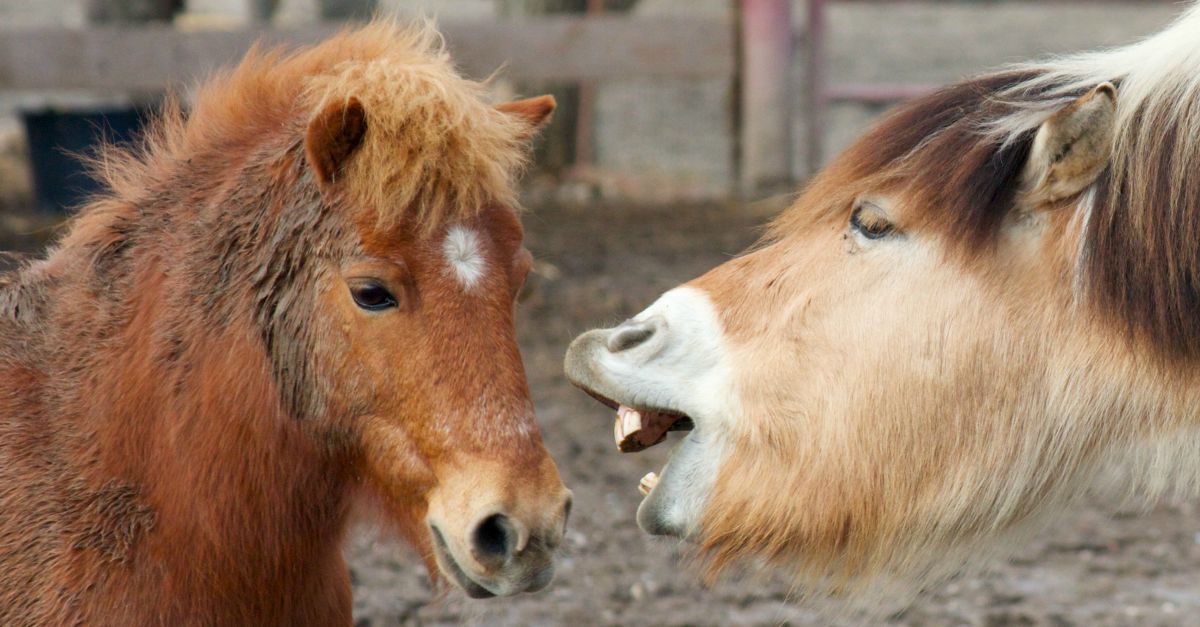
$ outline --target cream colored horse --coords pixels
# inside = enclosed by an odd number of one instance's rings
[[[697,545],[714,575],[739,562],[765,563],[795,575],[803,590],[873,591],[889,580],[914,590],[929,580],[1012,546],[1026,532],[1121,465],[1137,494],[1155,498],[1170,488],[1195,489],[1200,455],[1200,7],[1194,7],[1167,31],[1131,47],[1012,68],[943,89],[896,111],[820,174],[753,250],[678,288],[617,328],[588,331],[574,342],[565,359],[569,379],[619,411],[616,437],[625,451],[654,445],[671,429],[688,430],[661,474],[647,476],[637,522],[648,533],[686,538]]]

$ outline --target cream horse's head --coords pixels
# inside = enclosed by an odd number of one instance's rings
[[[615,436],[626,451],[657,444],[672,430],[686,430],[662,472],[642,481],[649,494],[637,511],[638,524],[647,532],[695,542],[714,571],[749,558],[786,569],[807,585],[854,588],[857,583],[905,579],[913,588],[974,556],[1009,544],[1043,514],[1087,489],[1113,459],[1132,459],[1142,478],[1160,480],[1184,459],[1197,463],[1195,361],[1200,352],[1200,316],[1181,310],[1200,301],[1196,235],[1200,235],[1200,181],[1176,177],[1178,163],[1200,159],[1200,53],[1192,42],[1183,106],[1178,90],[1154,89],[1153,81],[1181,82],[1180,75],[1158,71],[1143,81],[1131,57],[1157,54],[1169,64],[1183,37],[1152,46],[1076,59],[1062,70],[1033,66],[983,77],[942,90],[893,114],[823,171],[753,250],[666,294],[619,327],[589,331],[575,340],[566,357],[566,373],[574,383],[619,411]],[[1177,27],[1200,31],[1200,12],[1194,11]]]

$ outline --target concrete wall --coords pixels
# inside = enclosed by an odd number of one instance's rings
[[[86,6],[87,0],[0,0],[0,25],[7,27],[50,26],[64,26],[77,27],[85,24]]]

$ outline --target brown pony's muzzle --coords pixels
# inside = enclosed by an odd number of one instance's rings
[[[561,544],[573,497],[561,482],[555,466],[547,454],[540,463],[515,465],[504,469],[494,462],[465,465],[458,471],[445,473],[429,497],[429,513],[426,520],[433,540],[434,555],[441,572],[473,598],[481,598],[537,591],[549,584],[553,577],[555,552]]]

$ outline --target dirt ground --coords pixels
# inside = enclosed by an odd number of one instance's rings
[[[650,303],[657,294],[729,258],[754,239],[757,227],[781,206],[780,202],[645,207],[540,205],[525,216],[529,246],[539,260],[520,308],[520,333],[531,386],[546,441],[575,497],[574,511],[556,581],[545,591],[512,599],[470,601],[457,592],[436,599],[416,558],[368,524],[358,526],[347,549],[354,585],[357,625],[825,625],[831,623],[810,607],[789,602],[786,585],[775,580],[730,582],[706,590],[682,560],[679,544],[642,535],[634,523],[638,478],[665,463],[666,446],[628,457],[616,453],[611,442],[611,412],[568,386],[561,374],[561,358],[570,339],[583,330],[620,321]],[[964,577],[926,592],[911,606],[880,620],[887,625],[935,626],[1068,625],[1200,625],[1200,508],[1195,503],[1160,506],[1145,513],[1121,512],[1117,504],[1095,497],[1040,535],[1012,559],[979,576]],[[52,220],[28,210],[28,202],[0,203],[0,250],[37,249],[53,234]],[[845,619],[839,625],[863,624],[863,620]]]
[[[787,602],[787,586],[775,580],[726,583],[706,591],[680,558],[678,543],[643,536],[634,523],[638,478],[664,464],[665,446],[636,455],[616,454],[610,436],[611,412],[570,387],[561,375],[561,358],[569,341],[582,330],[623,320],[651,302],[661,292],[725,260],[752,241],[759,225],[782,205],[778,201],[746,205],[726,204],[663,207],[537,206],[527,217],[528,243],[540,262],[521,308],[520,333],[531,386],[546,441],[576,499],[563,561],[550,589],[517,598],[474,602],[457,595],[432,601],[427,583],[412,559],[367,528],[357,533],[349,551],[355,581],[356,613],[361,625],[830,625],[813,609]],[[1146,512],[1121,511],[1118,504],[1097,497],[1065,516],[1012,559],[979,576],[965,577],[928,591],[913,605],[882,620],[888,625],[932,626],[1073,625],[1200,625],[1200,508],[1195,504],[1164,505]],[[863,624],[849,618],[838,624]]]

